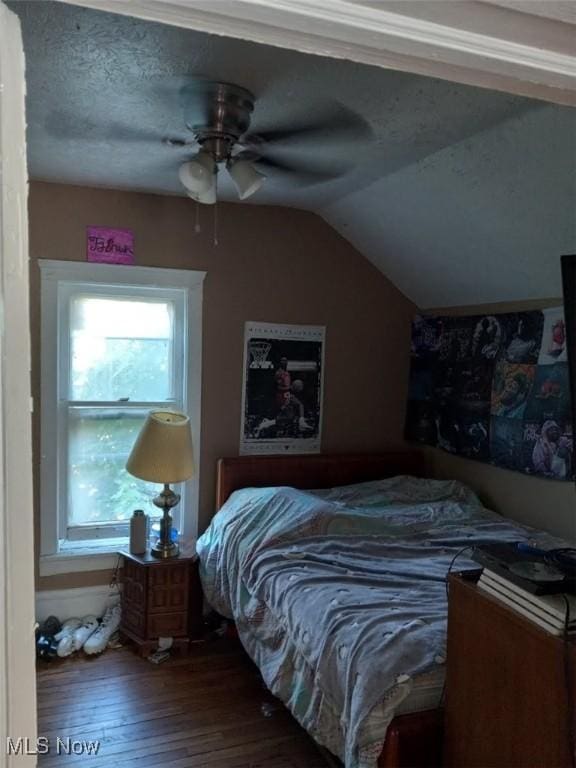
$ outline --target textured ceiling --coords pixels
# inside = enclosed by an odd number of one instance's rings
[[[334,141],[329,127],[313,142],[300,141],[277,149],[276,158],[322,171],[346,170],[337,180],[307,186],[299,176],[271,172],[265,185],[250,203],[287,205],[315,210],[347,238],[421,307],[560,295],[558,254],[575,249],[575,111],[486,90],[209,35],[57,3],[21,1],[10,4],[22,20],[27,61],[29,166],[31,177],[53,181],[182,195],[177,176],[178,165],[190,155],[190,149],[174,149],[161,143],[165,136],[187,137],[179,94],[182,85],[199,77],[235,82],[253,91],[257,98],[251,131],[260,132],[352,112],[369,128],[361,142]],[[237,199],[225,177],[219,193],[223,199]]]

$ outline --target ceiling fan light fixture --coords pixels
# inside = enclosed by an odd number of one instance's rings
[[[215,192],[215,184],[216,164],[212,156],[206,152],[200,151],[190,160],[181,165],[179,171],[179,177],[181,182],[188,192],[196,196],[210,195],[213,187]]]
[[[240,159],[230,161],[227,165],[227,169],[237,190],[240,199],[243,200],[251,196],[261,187],[267,177],[258,171],[251,162],[247,160]]]
[[[216,183],[213,183],[212,187],[203,193],[196,193],[188,191],[187,193],[190,198],[196,202],[203,204],[214,205],[217,201],[217,194]]]

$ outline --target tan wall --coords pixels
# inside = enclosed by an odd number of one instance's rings
[[[414,306],[360,254],[317,215],[293,209],[233,204],[218,205],[219,246],[212,244],[212,208],[201,209],[203,230],[198,236],[194,231],[194,203],[181,198],[85,188],[34,182],[30,189],[31,312],[33,356],[32,384],[35,401],[34,432],[37,524],[39,512],[38,466],[39,444],[39,274],[37,259],[85,260],[85,225],[109,225],[134,229],[137,265],[207,270],[204,288],[202,422],[200,509],[200,528],[204,530],[214,511],[215,462],[220,456],[237,455],[239,439],[244,321],[251,320],[326,325],[325,392],[322,448],[324,452],[377,450],[401,443],[408,372],[409,328]],[[106,582],[108,572],[40,578],[41,589],[71,587]]]
[[[573,483],[526,476],[520,473],[454,456],[438,449],[426,449],[428,473],[440,478],[456,478],[468,484],[478,492],[485,505],[523,523],[547,530],[576,543],[576,490]],[[441,314],[476,314],[539,309],[562,304],[562,298],[543,301],[538,300],[468,307],[426,310],[426,312]]]

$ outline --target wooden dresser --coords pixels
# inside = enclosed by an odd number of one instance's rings
[[[198,570],[198,560],[193,547],[183,548],[180,557],[163,560],[153,558],[148,552],[144,555],[134,555],[125,551],[120,553],[124,560],[123,571],[122,616],[120,629],[121,633],[136,643],[143,655],[148,655],[157,645],[158,637],[173,637],[173,647],[187,648],[191,639],[199,637],[202,631],[202,593]]]
[[[444,761],[445,768],[571,768],[567,675],[572,683],[572,692],[576,689],[576,645],[572,639],[566,648],[563,638],[553,636],[499,601],[480,590],[474,582],[455,575],[449,579],[449,599]]]

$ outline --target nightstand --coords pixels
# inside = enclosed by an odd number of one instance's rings
[[[173,647],[188,649],[190,640],[199,638],[202,633],[202,592],[198,569],[198,559],[193,545],[183,546],[179,557],[163,560],[152,557],[149,552],[143,555],[135,555],[125,551],[119,553],[123,558],[123,571],[122,614],[120,632],[138,645],[141,655],[146,656],[157,646],[158,637],[173,637]]]

